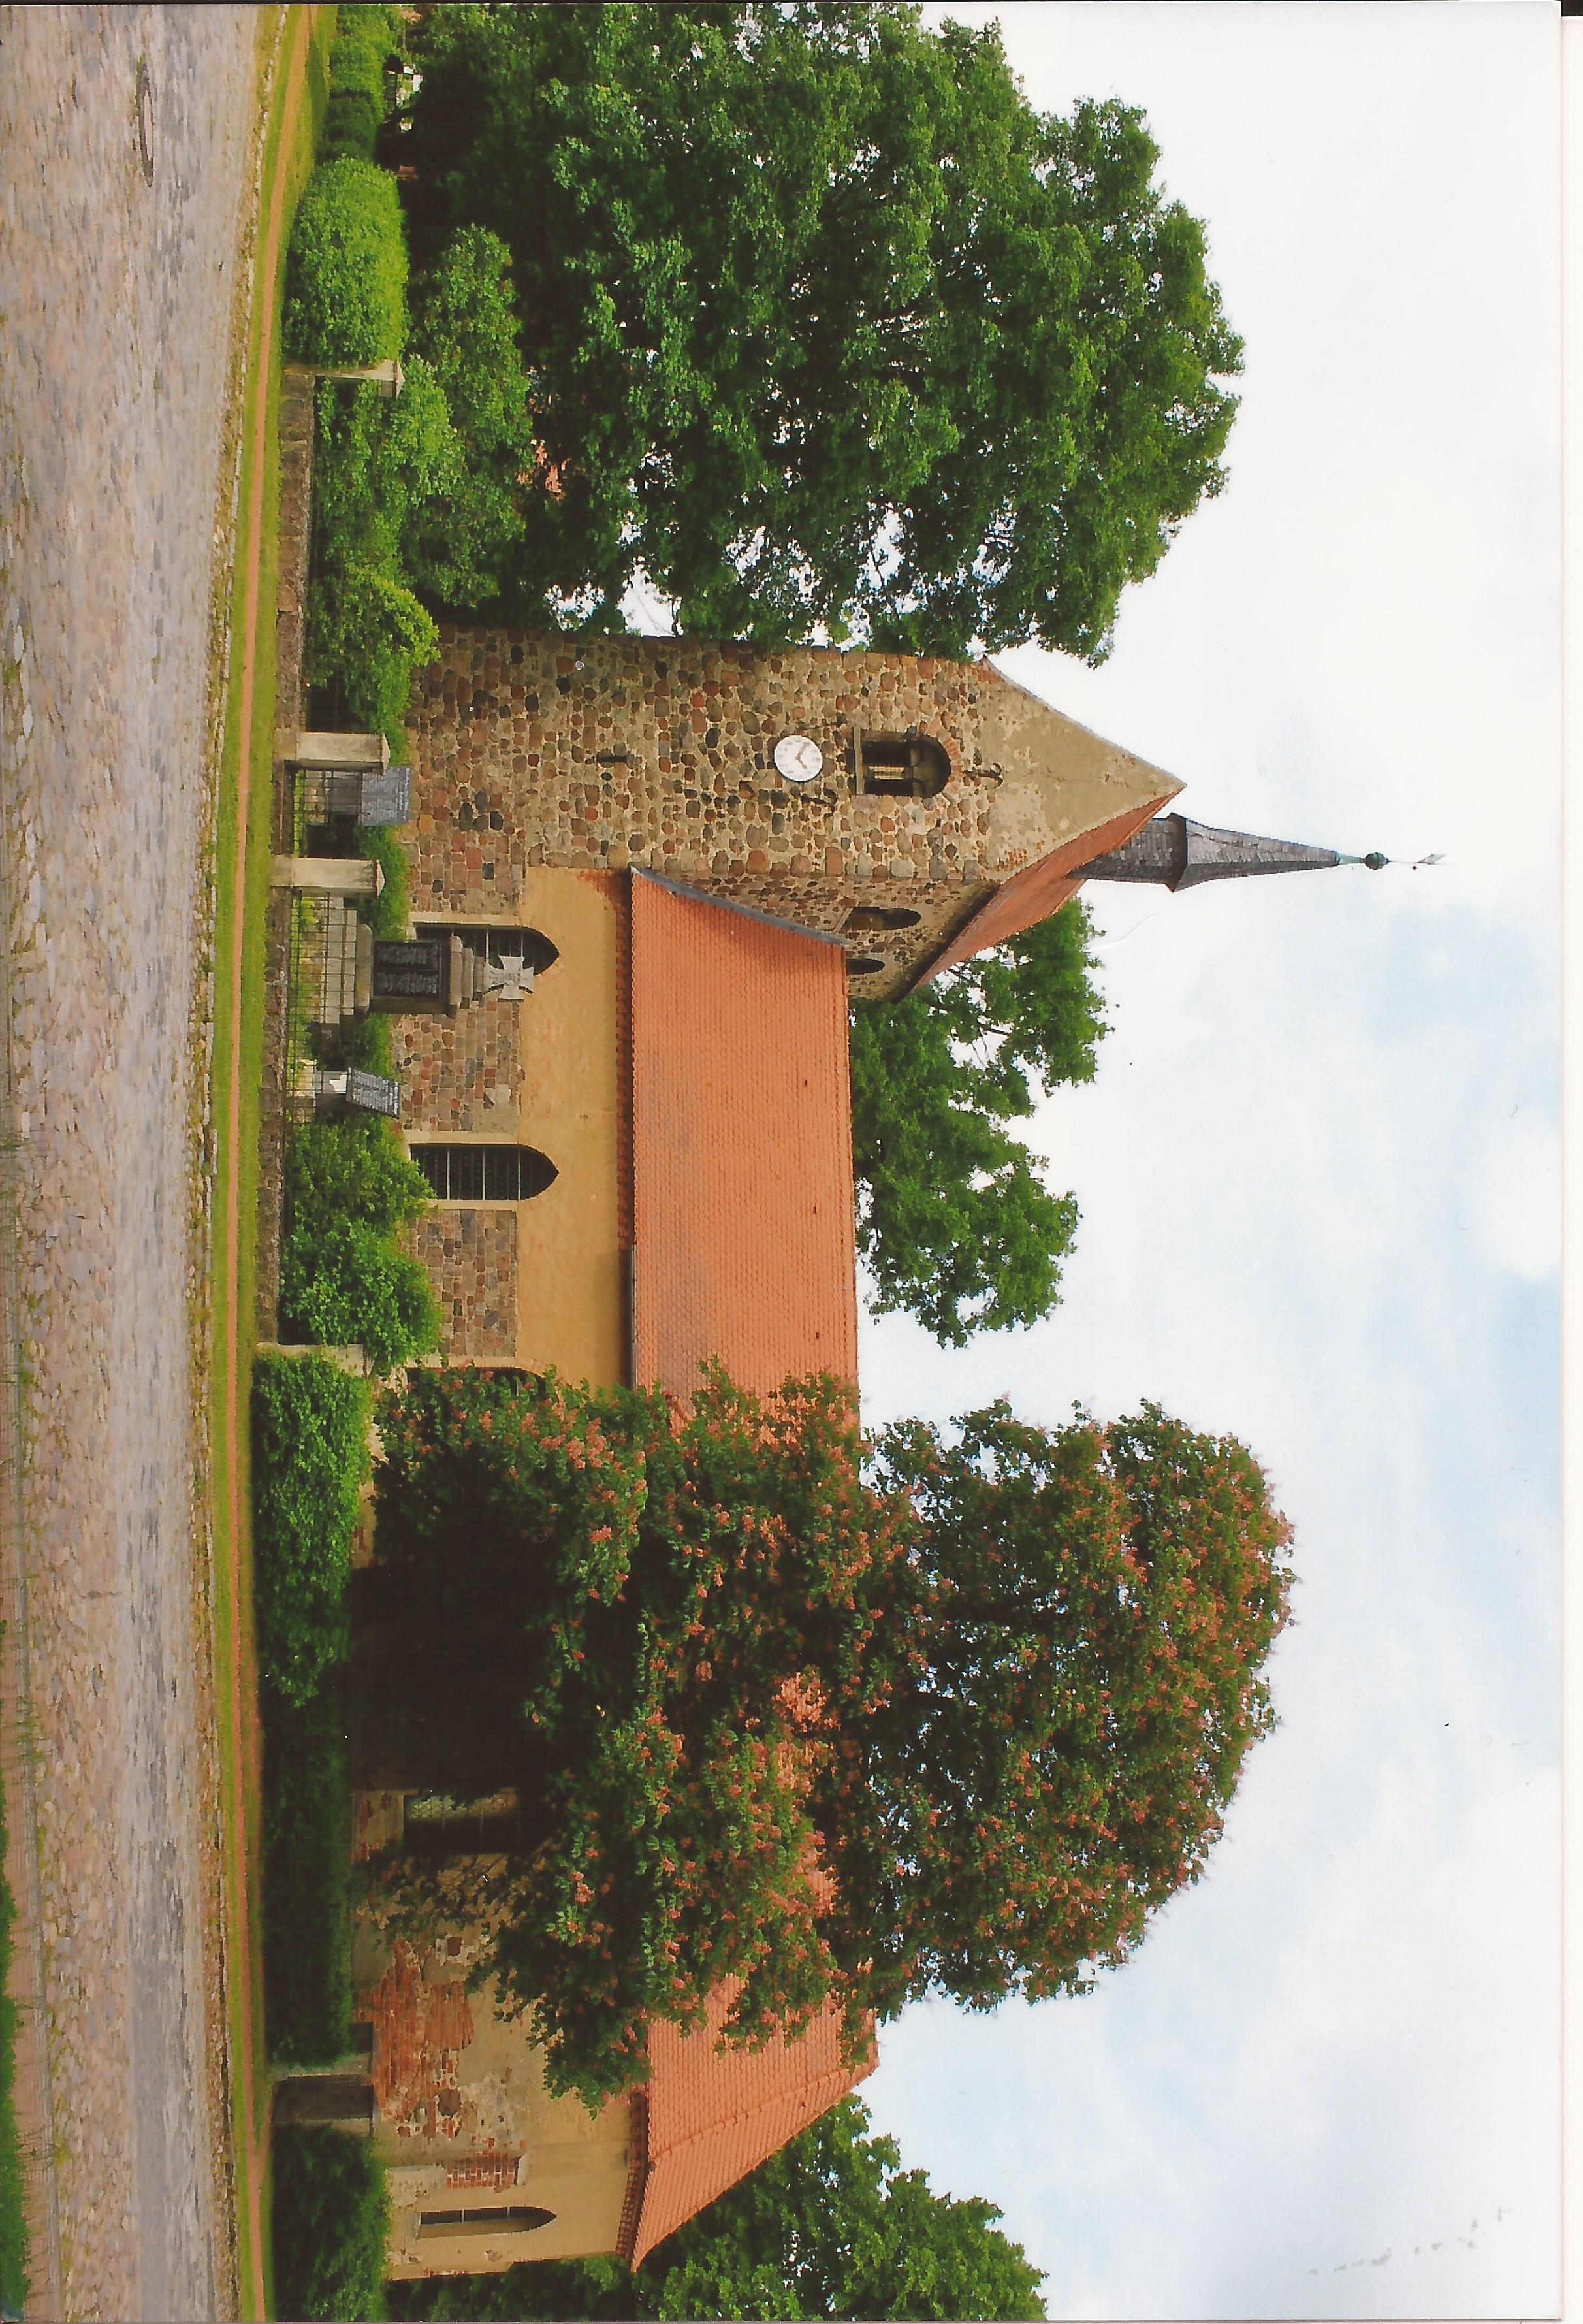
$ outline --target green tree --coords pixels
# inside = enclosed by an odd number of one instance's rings
[[[381,2277],[389,2230],[390,2205],[383,2172],[365,2142],[332,2128],[281,2127],[272,2138],[273,2193],[272,2241],[281,2314],[308,2319],[379,2319],[384,2312]]]
[[[1122,588],[1153,571],[1180,521],[1219,484],[1242,351],[1206,271],[1204,229],[1155,183],[1157,152],[1138,113],[1113,100],[1080,104],[1069,119],[1040,115],[1019,92],[995,28],[923,30],[915,6],[634,2],[631,5],[447,6],[424,19],[424,83],[405,145],[419,175],[408,207],[420,257],[459,226],[485,226],[511,250],[540,466],[527,510],[514,613],[539,621],[572,604],[589,622],[619,626],[618,602],[636,566],[679,602],[685,629],[776,643],[824,622],[832,635],[951,655],[1032,639],[1098,659],[1107,651]]]
[[[415,287],[412,340],[444,396],[458,448],[440,486],[410,506],[401,537],[407,569],[419,588],[446,605],[471,611],[493,601],[520,559],[528,493],[536,462],[535,439],[513,296],[510,253],[497,236],[480,226],[463,226]]]
[[[851,1043],[853,1159],[859,1195],[858,1242],[875,1282],[877,1311],[909,1310],[943,1344],[962,1345],[973,1332],[1031,1324],[1059,1300],[1061,1260],[1071,1247],[1079,1218],[1075,1196],[1051,1194],[1034,1157],[1006,1125],[1034,1112],[1036,1092],[1093,1078],[1098,1042],[1107,1028],[1092,980],[1091,926],[1081,906],[1069,906],[1032,929],[898,1002],[860,1005],[853,1012]]]
[[[500,2274],[389,2287],[397,2318],[504,2319],[1036,2319],[1044,2316],[1038,2272],[995,2224],[1000,2215],[989,2202],[938,2196],[922,2171],[901,2172],[895,2142],[870,2133],[866,2108],[855,2098],[843,2102],[670,2237],[632,2274],[616,2261],[527,2264]]]
[[[383,1407],[379,1537],[415,1642],[467,1676],[464,1691],[516,1745],[492,1782],[514,1780],[535,1821],[504,1889],[493,1964],[520,2006],[537,2012],[552,2086],[596,2095],[640,2080],[647,2020],[696,2024],[713,1987],[740,1978],[727,2037],[750,2043],[839,1999],[850,2040],[929,1989],[987,2008],[1008,1994],[1076,1991],[1139,1940],[1148,1914],[1201,1869],[1249,1745],[1272,1721],[1261,1666],[1287,1614],[1286,1527],[1250,1454],[1234,1441],[1195,1435],[1153,1407],[1107,1430],[1083,1416],[1057,1433],[1020,1425],[1000,1404],[964,1419],[953,1441],[917,1423],[888,1430],[865,1455],[843,1388],[826,1379],[793,1383],[762,1404],[714,1372],[683,1416],[658,1396],[427,1372]]]

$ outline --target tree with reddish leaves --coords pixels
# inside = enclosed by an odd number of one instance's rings
[[[538,2017],[553,2085],[598,2096],[640,2079],[647,2020],[695,2024],[718,1983],[741,1981],[727,2037],[752,2043],[839,1999],[854,2048],[869,2022],[933,1989],[984,2008],[1008,1995],[1077,1991],[1139,1941],[1148,1914],[1203,1867],[1250,1744],[1273,1723],[1262,1666],[1288,1612],[1287,1528],[1250,1453],[1234,1441],[1195,1434],[1152,1406],[1107,1429],[1081,1416],[1054,1433],[1020,1424],[999,1404],[941,1432],[906,1423],[863,1444],[846,1389],[828,1379],[795,1382],[763,1402],[713,1374],[684,1414],[659,1395],[428,1372],[384,1411],[379,1542],[425,1655],[453,1669],[503,1747],[489,1779],[514,1782],[531,1815],[520,1856],[489,1875],[502,1988]],[[451,1903],[472,1876],[452,1868]]]

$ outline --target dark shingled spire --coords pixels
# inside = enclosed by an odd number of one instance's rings
[[[1361,863],[1371,869],[1382,869],[1387,859],[1376,853],[1362,857],[1344,855],[1335,851],[1203,825],[1173,812],[1148,822],[1125,844],[1088,862],[1076,874],[1079,878],[1161,884],[1173,891],[1219,880]]]

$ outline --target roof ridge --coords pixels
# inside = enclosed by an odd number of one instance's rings
[[[841,937],[709,893],[641,868],[632,870],[630,877],[642,880],[678,896],[741,917],[766,926],[802,936],[811,940],[844,949]]]

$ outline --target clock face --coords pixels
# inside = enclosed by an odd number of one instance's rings
[[[774,761],[778,770],[784,779],[799,783],[813,780],[822,772],[824,761],[822,751],[813,740],[804,735],[789,734],[781,738],[774,747]]]

